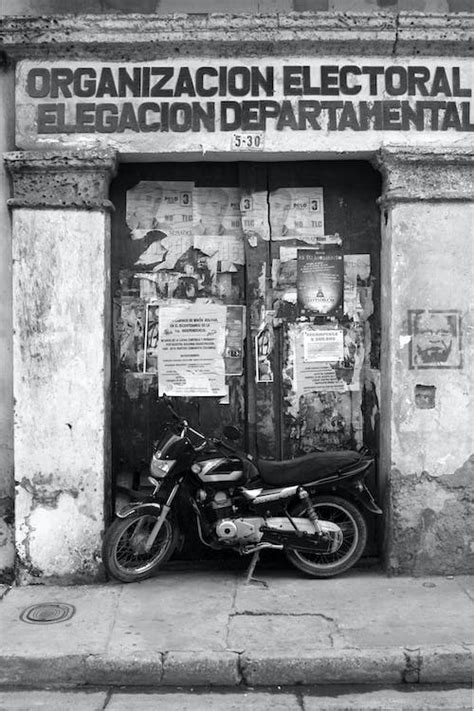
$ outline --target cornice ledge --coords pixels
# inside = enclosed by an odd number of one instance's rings
[[[14,197],[8,201],[9,207],[50,208],[69,209],[104,210],[113,209],[112,203],[108,200],[109,184],[117,169],[117,152],[100,150],[93,154],[88,151],[19,151],[3,154],[5,164],[12,177]]]
[[[344,52],[372,56],[381,55],[401,56],[406,54],[467,56],[473,53],[472,40],[474,25],[474,13],[446,14],[399,13],[303,12],[305,13],[241,15],[226,14],[153,16],[136,14],[104,15],[83,14],[71,16],[37,17],[6,17],[0,20],[0,41],[6,60],[15,61],[20,59],[91,58],[125,61],[157,59],[161,57],[182,56],[194,53],[208,56],[283,55],[307,52],[314,56],[334,55]]]
[[[375,154],[372,160],[373,164],[382,173],[384,188],[380,202],[382,206],[400,202],[423,201],[436,202],[449,200],[468,202],[474,201],[474,154],[471,149],[457,147],[448,150],[436,151],[429,149],[410,149],[395,146],[388,148],[383,148]]]

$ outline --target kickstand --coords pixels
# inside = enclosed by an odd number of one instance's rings
[[[253,554],[247,573],[245,581],[245,584],[248,585],[251,583],[261,584],[265,587],[268,587],[266,581],[259,580],[253,577],[254,572],[260,556],[260,551],[258,550],[253,553]]]

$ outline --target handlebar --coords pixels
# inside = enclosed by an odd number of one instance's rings
[[[164,393],[161,397],[161,399],[171,414],[179,425],[182,426],[184,431],[189,432],[198,437],[202,440],[202,444],[198,448],[204,447],[206,443],[213,444],[216,448],[221,447],[233,453],[238,453],[239,449],[228,443],[221,440],[221,439],[213,437],[208,437],[204,435],[190,426],[187,420],[183,418],[177,413],[172,404],[171,398]]]

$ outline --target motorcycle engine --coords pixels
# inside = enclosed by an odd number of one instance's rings
[[[220,542],[228,545],[234,545],[238,543],[256,543],[263,537],[260,528],[264,524],[264,519],[260,517],[245,518],[233,516],[234,510],[230,496],[227,491],[216,491],[210,504],[216,519],[215,528],[215,532],[217,537]]]
[[[243,518],[223,519],[216,524],[216,533],[219,540],[224,543],[233,544],[240,542],[245,543],[254,543],[259,541],[263,537],[260,528],[264,522],[263,518],[257,517],[253,518]]]

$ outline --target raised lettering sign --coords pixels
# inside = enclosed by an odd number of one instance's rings
[[[474,112],[472,108],[472,65],[464,60],[422,61],[359,60],[326,62],[312,59],[285,60],[217,60],[215,64],[189,61],[138,64],[61,62],[47,63],[20,62],[17,72],[17,141],[20,148],[41,145],[111,145],[137,151],[276,150],[295,150],[329,143],[332,134],[344,134],[341,145],[365,134],[419,133],[466,134],[474,129]],[[374,143],[382,142],[379,134]]]

